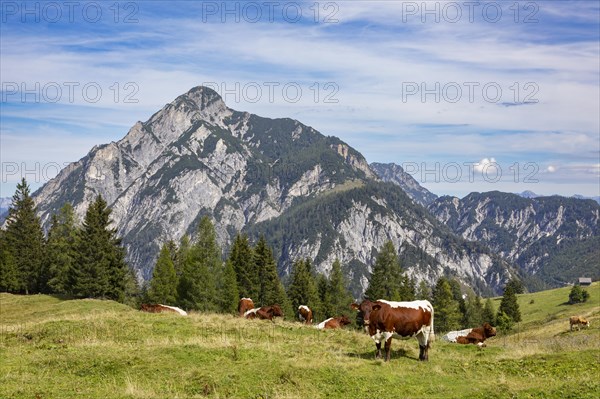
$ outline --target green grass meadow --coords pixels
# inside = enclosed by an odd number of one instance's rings
[[[321,331],[294,322],[245,320],[232,316],[192,313],[187,317],[171,314],[148,314],[111,301],[89,300],[64,300],[45,295],[25,296],[0,294],[0,398],[353,398],[600,398],[600,283],[587,288],[590,298],[586,304],[566,305],[569,288],[519,295],[519,302],[523,319],[510,335],[489,339],[487,348],[446,343],[438,339],[433,343],[428,363],[418,362],[418,345],[415,339],[393,341],[391,362],[386,363],[374,359],[374,343],[365,333],[351,330]],[[570,333],[568,318],[572,315],[581,315],[591,320],[591,327]]]

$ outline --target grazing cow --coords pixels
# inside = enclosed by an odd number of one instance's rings
[[[256,308],[248,310],[244,313],[244,317],[248,319],[253,319],[255,318],[272,320],[274,316],[275,317],[283,317],[284,315],[279,305],[276,305],[269,306],[264,306],[260,308]]]
[[[318,329],[336,329],[341,328],[352,323],[351,322],[350,320],[347,316],[343,315],[343,316],[332,318],[327,319],[320,323],[315,327]]]
[[[569,318],[570,324],[570,331],[573,331],[573,326],[577,326],[578,331],[580,330],[580,326],[582,325],[586,327],[589,327],[590,323],[584,318],[580,316],[573,316]]]
[[[177,313],[183,316],[187,316],[187,312],[177,307],[159,304],[142,304],[140,310],[143,311],[153,313],[172,312]]]
[[[304,305],[300,305],[298,309],[299,314],[299,318],[300,320],[306,322],[304,323],[308,325],[312,324],[313,318],[313,314],[311,309]]]
[[[381,339],[385,340],[386,361],[390,360],[392,336],[407,337],[416,337],[420,347],[419,360],[427,362],[430,343],[434,337],[434,329],[433,324],[434,314],[433,307],[429,301],[423,300],[408,302],[394,302],[383,300],[374,301],[364,300],[360,305],[355,303],[350,306],[359,312],[359,316],[363,317],[365,328],[375,342],[377,350],[375,358],[381,358]]]
[[[238,308],[238,312],[240,317],[244,316],[244,314],[246,311],[254,308],[254,304],[251,298],[243,298],[239,300]]]
[[[461,336],[457,337],[456,342],[460,344],[475,344],[481,347],[485,346],[484,341],[488,338],[496,336],[496,329],[488,323],[484,323],[481,327],[474,328],[465,336]]]

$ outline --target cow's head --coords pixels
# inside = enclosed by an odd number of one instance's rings
[[[343,326],[351,324],[351,321],[347,316],[343,315],[339,318],[339,322],[341,326]]]
[[[484,334],[485,337],[488,338],[494,336],[496,336],[496,328],[492,326],[488,323],[487,322],[483,324]]]
[[[362,319],[365,330],[368,332],[368,329],[371,312],[374,310],[376,305],[378,310],[380,305],[365,298],[360,304],[355,303],[351,304],[351,308],[358,311],[358,320]]]
[[[276,305],[271,306],[270,312],[271,312],[273,316],[278,317],[283,317],[284,315],[279,305],[275,304]]]

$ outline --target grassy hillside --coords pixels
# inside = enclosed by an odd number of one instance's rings
[[[364,333],[351,331],[320,331],[295,323],[240,320],[236,317],[196,313],[184,318],[174,314],[147,314],[110,301],[86,300],[62,300],[47,296],[20,296],[0,294],[0,398],[319,398],[323,397],[366,398],[406,397],[411,398],[598,398],[600,390],[600,284],[587,288],[592,296],[586,304],[571,306],[565,304],[569,289],[560,289],[524,295],[519,298],[524,320],[513,335],[490,339],[485,349],[436,341],[431,349],[429,363],[417,362],[418,348],[416,340],[394,341],[391,361],[387,363],[374,360],[374,344]],[[570,333],[567,317],[576,314],[586,316],[591,320],[591,328]]]

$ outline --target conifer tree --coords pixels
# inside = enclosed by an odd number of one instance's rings
[[[185,235],[181,238],[179,247],[176,249],[176,253],[174,263],[176,274],[179,281],[183,273],[184,266],[190,255],[191,245],[189,235]]]
[[[44,237],[40,221],[36,214],[36,208],[33,200],[30,195],[30,189],[24,177],[18,185],[15,193],[12,198],[12,203],[7,215],[5,236],[6,246],[12,257],[17,272],[18,290],[26,294],[39,292],[46,286],[47,282],[42,280],[44,249]]]
[[[71,275],[77,259],[78,233],[75,224],[76,219],[73,208],[70,203],[66,203],[60,210],[58,215],[52,215],[52,223],[48,235],[46,251],[46,266],[48,273],[48,287],[52,293],[61,294],[71,294],[72,279]]]
[[[287,291],[287,295],[291,303],[293,309],[297,310],[300,305],[305,305],[312,309],[314,318],[321,317],[320,313],[320,302],[315,279],[310,269],[310,262],[307,258],[306,260],[298,260],[294,262]]]
[[[17,268],[12,253],[7,247],[6,241],[4,235],[4,230],[0,230],[0,292],[7,292],[14,293],[18,292],[19,286],[19,278]]]
[[[415,298],[419,300],[431,300],[432,295],[431,290],[428,283],[424,280],[420,280],[422,281],[419,283]]]
[[[287,297],[285,290],[278,276],[276,265],[271,248],[268,245],[264,236],[261,236],[258,241],[253,250],[255,266],[259,277],[258,292],[257,290],[256,300],[253,298],[256,307],[274,305],[279,303],[287,319],[294,319],[296,313]]]
[[[401,294],[403,283],[403,278],[402,271],[395,247],[391,241],[387,241],[381,249],[377,257],[365,295],[372,300],[383,299],[395,301],[402,300]]]
[[[517,297],[514,289],[514,285],[509,283],[505,287],[503,296],[498,310],[497,317],[502,313],[504,313],[511,318],[514,323],[517,323],[521,321],[521,315],[519,306],[517,301]]]
[[[237,234],[231,248],[229,258],[235,271],[238,291],[240,297],[257,298],[259,282],[258,281],[258,273],[256,269],[256,265],[253,258],[253,251],[248,239],[247,235]]]
[[[239,297],[236,274],[232,263],[229,259],[224,265],[218,288],[219,310],[224,313],[236,313]]]
[[[125,258],[125,250],[121,245],[121,239],[116,236],[116,229],[110,227],[111,222],[110,215],[112,211],[100,194],[87,209],[80,235],[80,239],[77,246],[77,261],[72,269],[73,277],[73,294],[79,297],[107,298],[121,302],[125,301],[125,292],[128,282],[129,273]]]
[[[491,298],[487,298],[485,302],[482,314],[482,322],[484,323],[488,323],[495,326],[496,322],[495,313]]]
[[[148,302],[170,305],[174,305],[176,303],[177,291],[177,278],[170,250],[167,244],[163,244],[157,262],[153,271],[153,275],[147,292]]]
[[[350,312],[349,314],[350,305],[353,301],[352,295],[348,289],[349,284],[345,276],[342,271],[341,263],[338,258],[333,262],[328,283],[329,301],[331,309],[331,314],[325,317],[331,317],[343,315],[348,315],[350,316],[355,314],[355,312]]]
[[[458,302],[453,297],[451,286],[447,279],[442,276],[437,283],[433,293],[433,306],[435,310],[435,319],[436,331],[445,332],[457,329],[460,327],[461,315]]]
[[[323,274],[319,274],[316,278],[316,282],[317,290],[319,297],[320,306],[318,318],[313,311],[313,318],[315,321],[330,318],[328,317],[333,317],[335,313],[333,303],[334,302],[331,293],[330,280]]]
[[[479,326],[484,323],[483,316],[483,312],[484,308],[480,297],[473,293],[468,295],[465,303],[465,313],[464,317],[463,328],[471,328]]]
[[[188,252],[188,254],[183,261],[183,268],[178,288],[179,302],[184,308],[205,311],[213,311],[217,310],[216,285],[216,274],[219,273],[222,266],[221,255],[221,250],[216,240],[216,234],[213,225],[208,216],[204,216],[201,220],[198,229],[198,233],[197,240]]]

